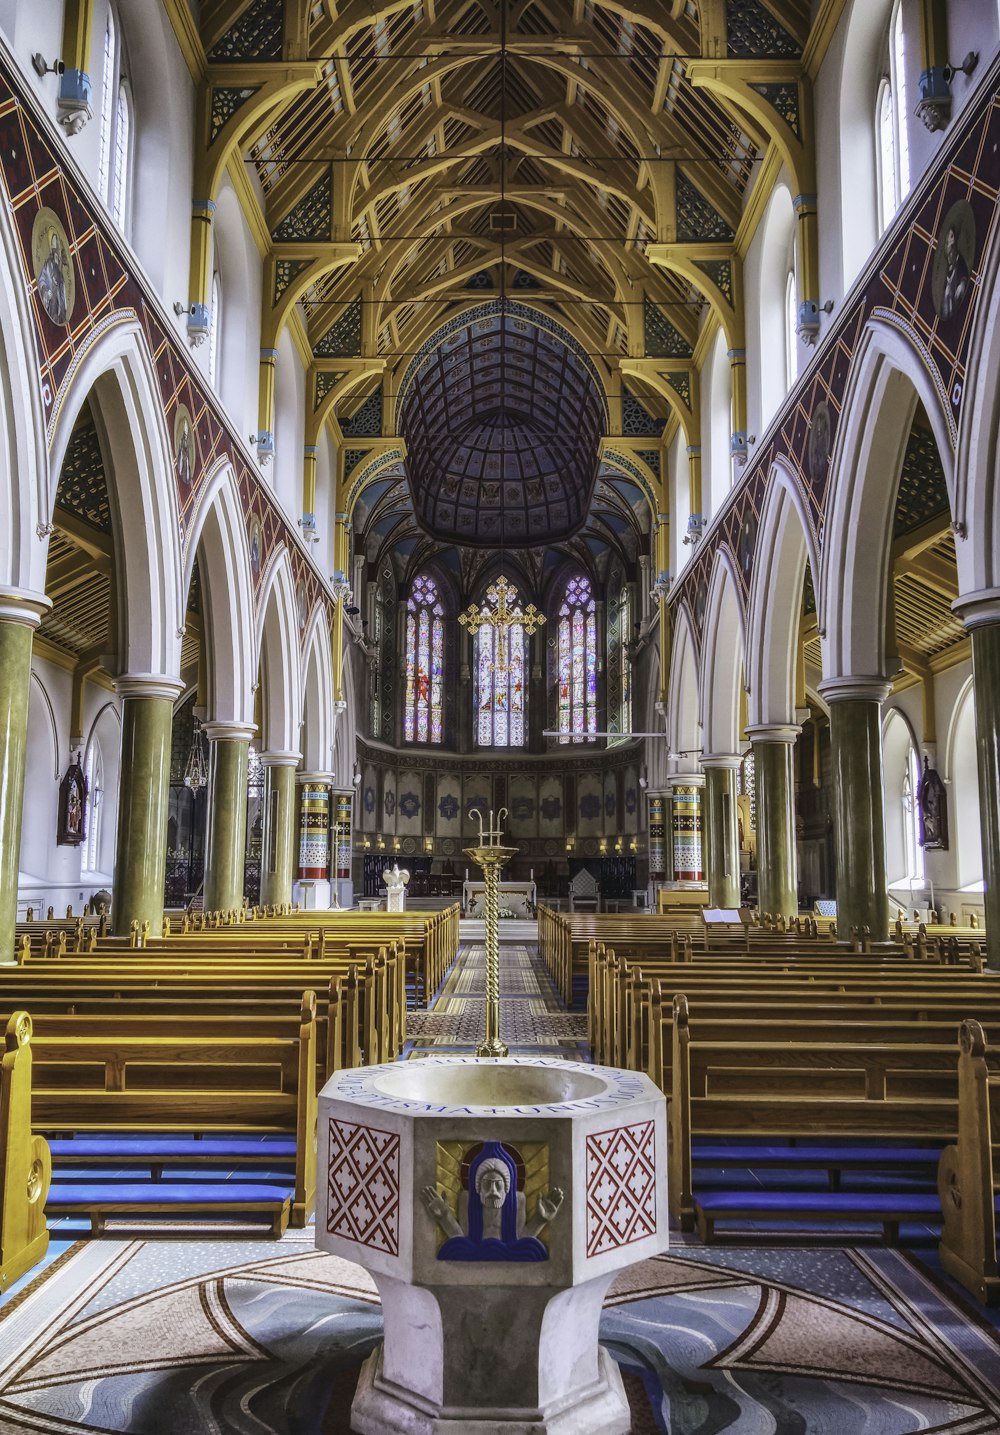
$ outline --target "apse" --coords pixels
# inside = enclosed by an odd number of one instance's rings
[[[599,444],[604,428],[604,401],[591,365],[575,345],[525,315],[506,308],[449,330],[440,342],[432,341],[406,385],[400,408],[399,429],[407,444],[407,470],[418,523],[438,540],[488,548],[503,542],[542,544],[568,539],[585,523],[597,473]]]

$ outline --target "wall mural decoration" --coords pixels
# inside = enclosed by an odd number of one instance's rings
[[[769,442],[759,448],[680,579],[670,601],[687,608],[697,648],[701,647],[707,592],[716,559],[727,548],[737,575],[743,609],[746,614],[757,544],[748,549],[745,524],[759,521],[773,465],[780,460],[796,481],[817,553],[822,549],[825,517],[830,506],[831,455],[852,364],[869,321],[888,324],[905,337],[940,397],[954,447],[965,389],[967,351],[979,296],[981,259],[994,243],[999,221],[1000,174],[995,159],[1000,143],[1000,96],[997,91],[1000,62],[994,62],[975,102],[971,103],[909,201],[908,222],[891,226],[868,269],[868,279],[832,323],[819,364],[804,386],[794,390],[780,411]]]
[[[182,343],[162,316],[144,280],[129,270],[130,259],[109,216],[61,165],[62,139],[49,136],[43,122],[35,119],[36,98],[24,88],[22,78],[0,58],[0,185],[16,229],[25,283],[31,298],[39,361],[38,375],[46,423],[46,439],[51,445],[57,420],[83,358],[96,338],[116,325],[138,325],[143,333],[159,388],[167,432],[173,438],[175,479],[182,540],[186,540],[206,480],[227,462],[234,472],[249,534],[258,523],[258,561],[253,573],[255,598],[259,598],[261,577],[278,547],[288,550],[296,583],[302,582],[307,619],[322,602],[332,621],[333,599],[300,539],[247,459]]]

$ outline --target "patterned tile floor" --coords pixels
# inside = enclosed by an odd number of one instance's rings
[[[519,942],[500,944],[501,1035],[515,1055],[561,1055],[572,1060],[589,1060],[585,1015],[567,1013],[555,991],[534,946]],[[429,1011],[408,1013],[405,1058],[472,1051],[485,1032],[486,946],[474,942],[465,944]]]

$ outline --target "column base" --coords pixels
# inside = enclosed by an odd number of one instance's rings
[[[349,878],[337,878],[334,884],[336,895],[336,899],[340,907],[345,910],[352,908],[354,904],[354,887],[353,880]]]
[[[331,882],[327,879],[304,879],[293,884],[293,902],[298,901],[303,910],[329,910],[331,905]]]
[[[495,1435],[499,1429],[506,1435],[628,1435],[632,1421],[618,1365],[603,1347],[598,1348],[598,1381],[545,1407],[477,1407],[473,1409],[437,1405],[385,1378],[383,1367],[383,1346],[379,1346],[363,1365],[351,1414],[351,1428],[361,1435]]]

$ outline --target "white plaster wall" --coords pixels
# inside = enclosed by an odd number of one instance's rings
[[[758,444],[787,393],[785,369],[785,296],[787,276],[794,259],[795,220],[788,177],[783,174],[781,181],[776,185],[750,246],[744,264],[745,320],[746,324],[748,433],[757,435]],[[808,363],[808,350],[797,341],[798,372]]]
[[[241,437],[257,432],[258,424],[258,402],[262,266],[258,252],[231,184],[227,177],[221,185],[213,229],[214,245],[213,264],[220,274],[222,316],[219,340],[217,389],[220,397]],[[192,352],[207,376],[209,347],[206,343]]]
[[[679,428],[667,451],[665,460],[667,476],[669,508],[671,517],[670,532],[670,572],[676,578],[685,566],[692,553],[692,546],[683,542],[691,509],[689,464],[683,431]],[[655,582],[655,572],[652,576]]]
[[[329,576],[333,570],[334,493],[336,468],[336,451],[329,429],[325,427],[319,438],[317,461],[315,510],[317,526],[318,540],[312,549],[313,556],[323,574]]]
[[[0,30],[10,47],[14,59],[51,118],[55,119],[57,111],[56,99],[59,79],[50,73],[41,80],[32,68],[31,59],[34,52],[40,52],[49,64],[61,55],[62,46],[64,5],[63,0],[38,0],[38,3],[26,4],[24,0],[0,0]]]
[[[61,916],[70,903],[77,913],[93,891],[112,883],[120,764],[120,727],[117,698],[106,688],[89,682],[85,689],[83,735],[83,763],[86,770],[87,751],[96,734],[101,745],[104,762],[104,796],[100,819],[99,868],[82,872],[83,847],[56,845],[59,782],[77,748],[70,746],[71,673],[48,660],[38,657],[33,660],[29,702],[28,743],[19,868],[19,909],[32,905],[43,914],[50,903]]]
[[[292,525],[298,524],[302,513],[302,481],[305,409],[305,375],[294,340],[287,325],[279,341],[275,377],[275,457],[265,476],[271,483]]]
[[[731,416],[731,376],[725,334],[720,327],[706,358],[701,377],[702,485],[702,506],[706,519],[714,514],[727,495],[732,484],[732,462],[730,456]]]

